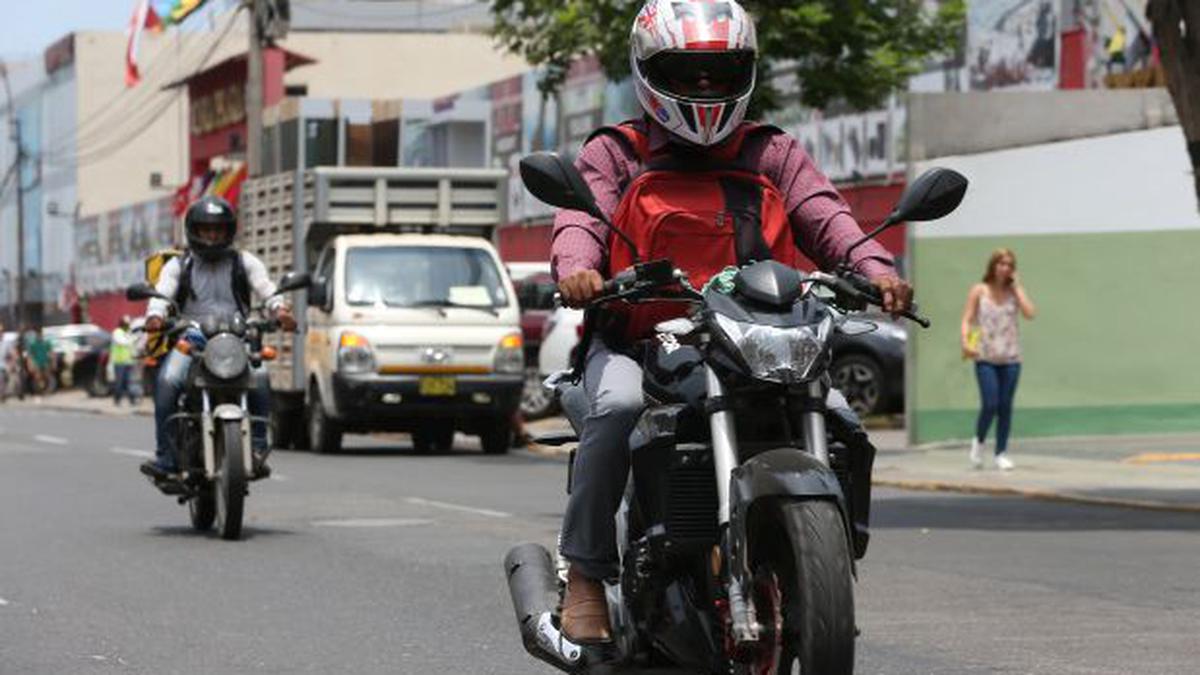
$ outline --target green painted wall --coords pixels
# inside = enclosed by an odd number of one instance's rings
[[[1200,231],[1102,233],[965,238],[918,238],[911,247],[913,278],[922,312],[934,320],[931,330],[912,329],[915,385],[911,388],[916,442],[969,438],[979,400],[971,362],[961,360],[959,326],[968,288],[980,279],[991,251],[1003,245],[1015,250],[1021,279],[1040,310],[1036,320],[1022,323],[1023,370],[1016,401],[1013,436],[1200,430],[1200,315],[1194,295],[1200,287]]]

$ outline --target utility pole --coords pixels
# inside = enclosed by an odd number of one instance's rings
[[[263,15],[262,6],[266,0],[248,0],[249,42],[245,103],[247,122],[246,154],[249,178],[253,178],[262,175],[262,154],[263,74],[263,55],[264,41],[259,18]]]
[[[4,84],[12,139],[15,145],[16,153],[13,169],[17,193],[17,227],[16,231],[17,247],[17,271],[15,289],[17,330],[23,330],[26,322],[24,290],[25,263],[24,258],[24,181],[22,173],[25,157],[20,128],[20,121],[16,114],[6,64],[0,61],[0,77]]]
[[[246,157],[249,177],[261,176],[263,167],[263,136],[262,117],[264,105],[263,91],[264,87],[264,63],[263,50],[286,35],[290,21],[290,0],[244,0],[248,13],[250,39],[247,63],[247,88],[245,97],[247,121]]]

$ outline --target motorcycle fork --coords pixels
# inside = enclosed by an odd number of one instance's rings
[[[214,436],[214,427],[210,397],[207,390],[203,390],[201,394],[202,400],[201,433],[203,444],[205,475],[209,480],[215,479],[216,471],[215,445]]]
[[[745,556],[729,556],[730,493],[733,471],[738,462],[736,429],[722,383],[713,370],[709,366],[705,371],[707,387],[709,418],[718,501],[718,525],[722,535],[724,558],[732,560],[741,559]],[[747,571],[728,566],[724,584],[728,602],[734,640],[738,643],[756,642],[759,632],[753,600],[746,592]]]

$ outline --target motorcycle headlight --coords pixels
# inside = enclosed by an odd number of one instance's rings
[[[523,372],[524,368],[523,337],[518,333],[513,333],[505,336],[498,345],[494,363],[495,372],[509,374],[518,374]]]
[[[209,339],[204,350],[203,358],[206,370],[216,378],[228,380],[233,379],[243,374],[249,365],[248,356],[242,340],[232,335],[224,334]]]
[[[757,379],[786,384],[803,382],[813,377],[811,373],[824,351],[832,325],[832,318],[828,317],[816,326],[805,326],[781,328],[737,321],[717,313],[716,318],[720,328],[733,343],[750,369],[752,376]]]

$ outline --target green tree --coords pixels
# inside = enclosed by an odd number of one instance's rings
[[[794,68],[803,85],[801,95],[804,104],[821,109],[833,101],[842,101],[859,110],[877,106],[889,93],[900,88],[930,60],[956,53],[964,28],[965,0],[745,0],[743,4],[757,20],[761,70],[783,62]],[[584,55],[596,55],[610,78],[619,80],[629,74],[629,34],[642,0],[489,0],[494,19],[494,34],[509,51],[524,56],[531,64],[548,67],[540,85],[544,93],[551,94],[561,87],[571,60]],[[778,98],[766,79],[761,78],[754,107],[761,112],[776,108]]]
[[[1152,24],[1155,41],[1159,47],[1168,85],[1181,123],[1192,164],[1197,197],[1200,201],[1200,0],[1150,0],[1147,6],[1147,15]]]

